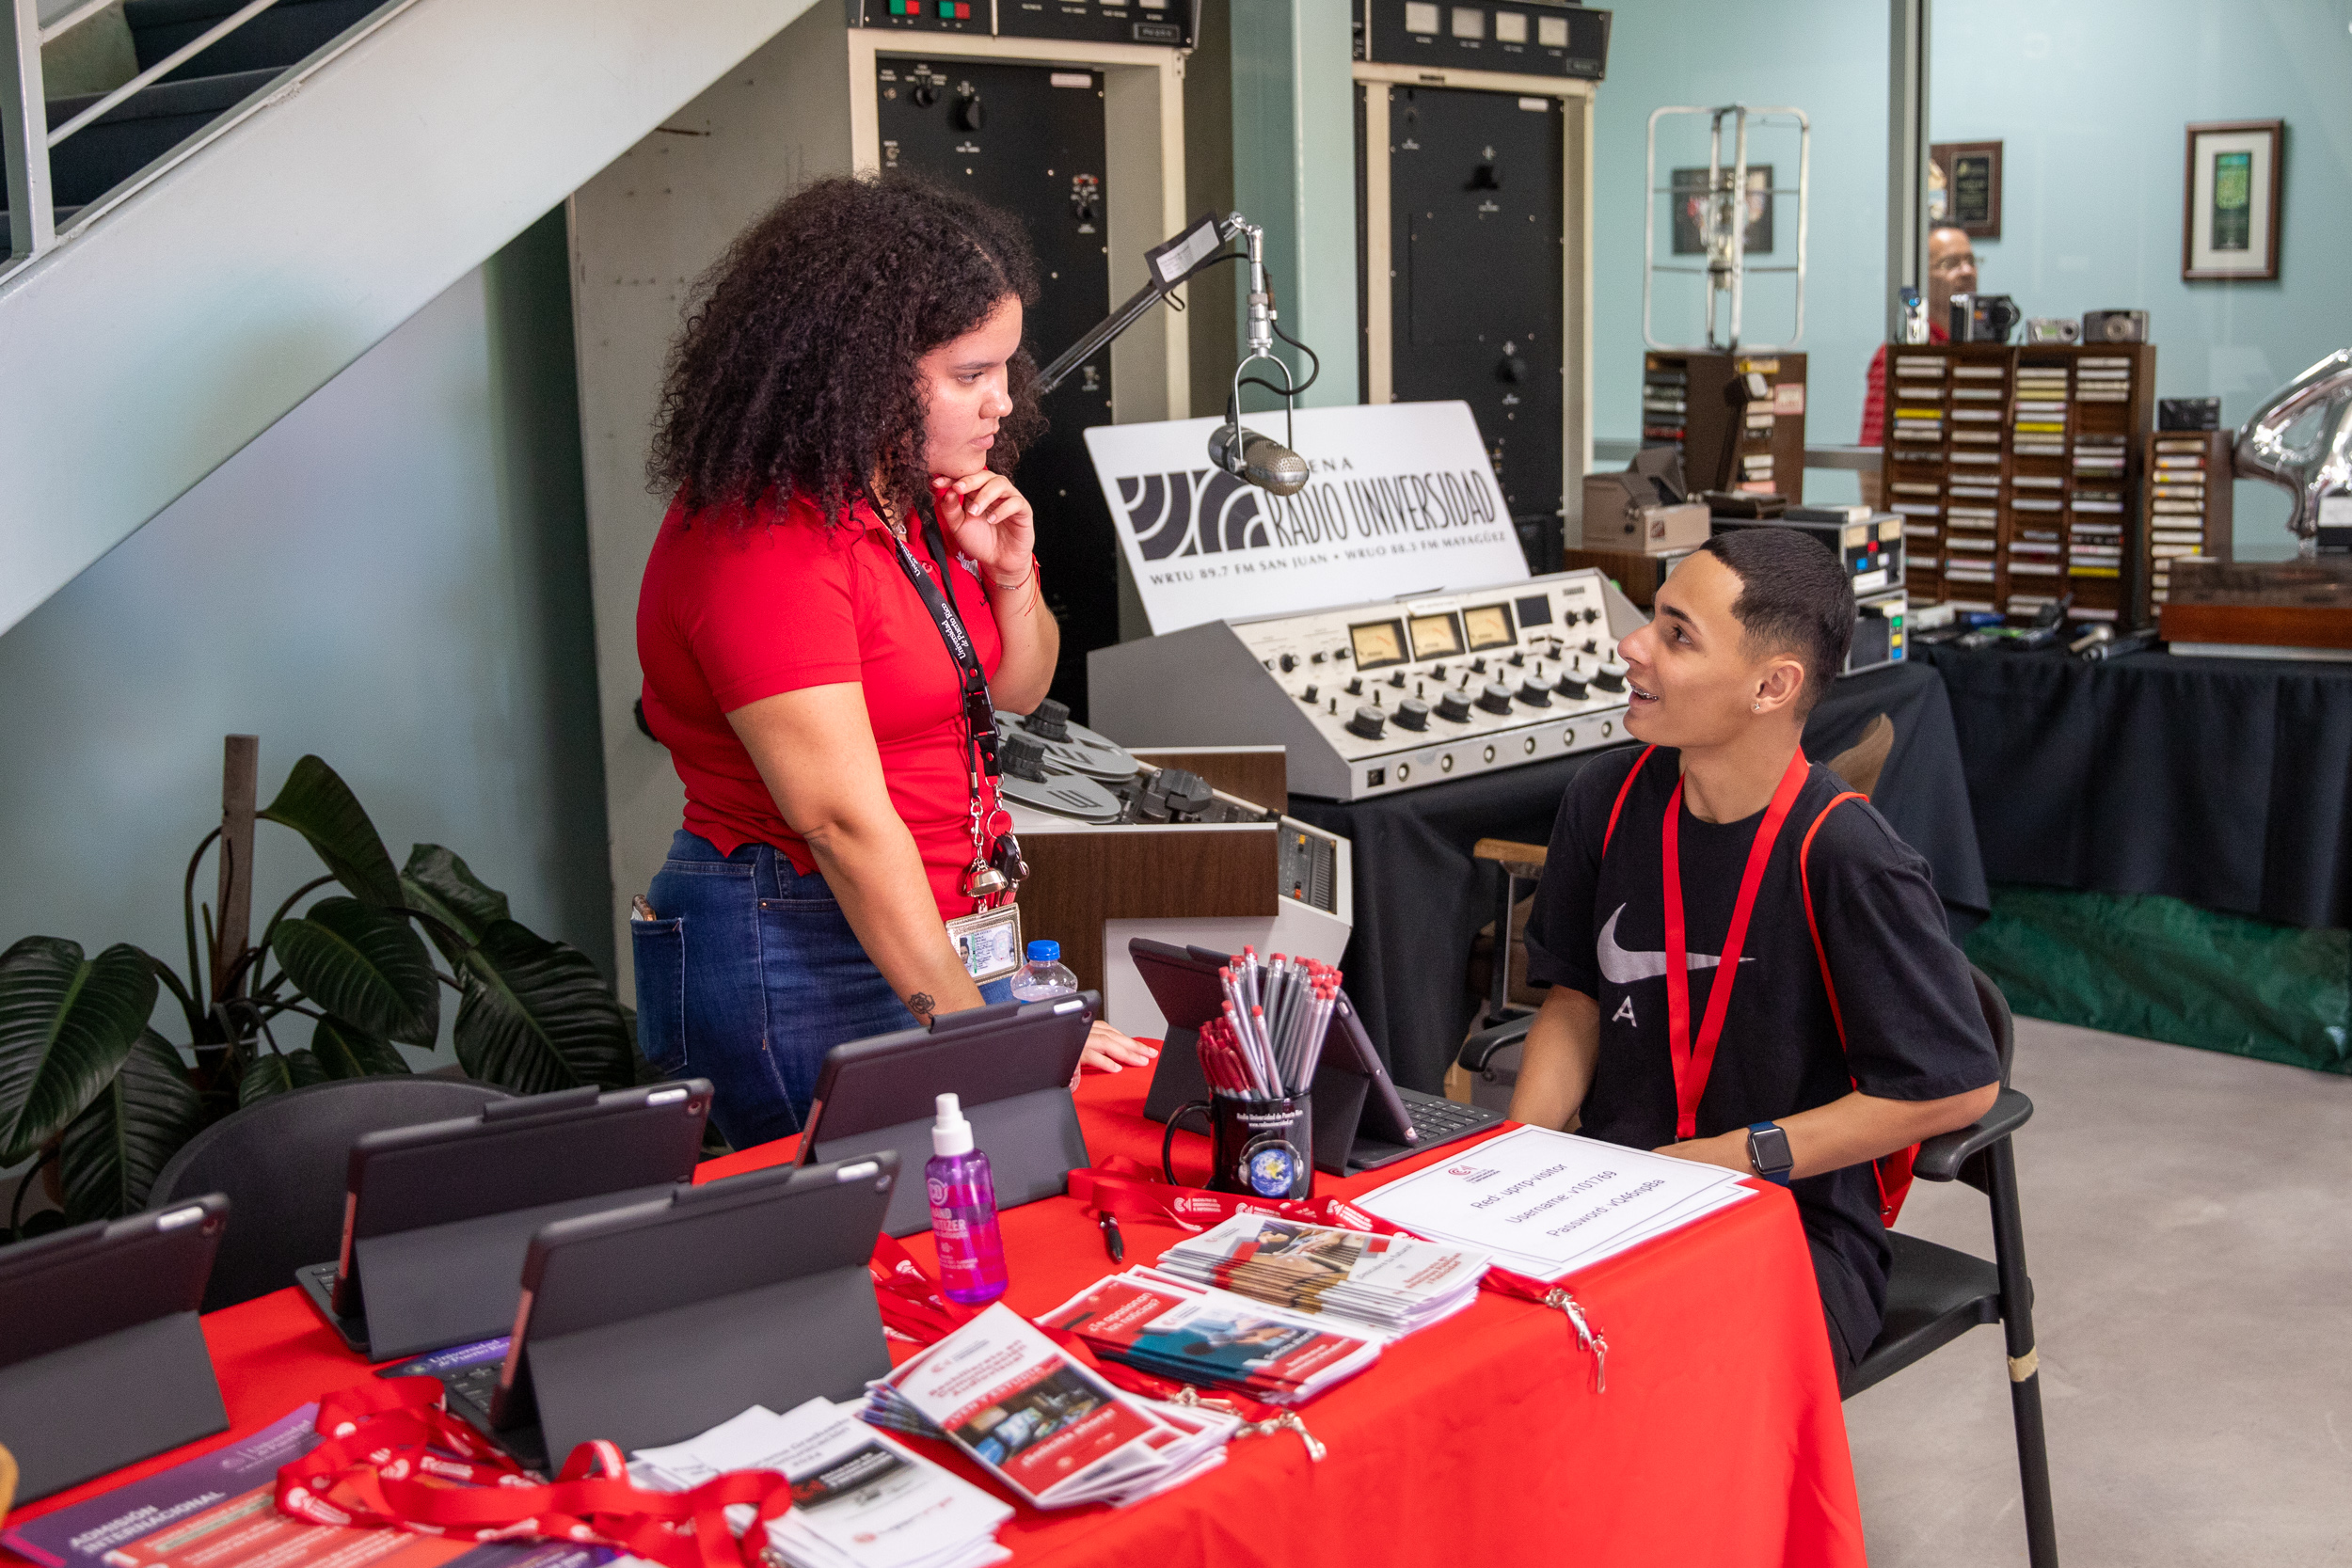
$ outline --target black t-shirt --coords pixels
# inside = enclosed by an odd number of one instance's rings
[[[1844,784],[1815,764],[1772,848],[1756,897],[1725,1022],[1696,1118],[1696,1135],[1709,1136],[1827,1104],[1853,1090],[1888,1100],[1929,1101],[1978,1089],[1998,1079],[1998,1060],[1962,953],[1952,942],[1925,863],[1866,800],[1846,800],[1822,821],[1808,856],[1813,908],[1846,1030],[1843,1049],[1808,926],[1798,858],[1807,832]],[[1650,1149],[1676,1141],[1677,1105],[1667,1019],[1661,839],[1665,809],[1679,777],[1677,752],[1660,749],[1641,765],[1602,857],[1612,806],[1642,750],[1583,768],[1563,798],[1526,934],[1531,976],[1594,996],[1601,1014],[1599,1053],[1579,1131],[1597,1139]],[[1854,1356],[1873,1342],[1883,1316],[1889,1259],[1873,1166],[1867,1164],[1791,1183],[1814,1252],[1825,1308]],[[1764,814],[1725,825],[1699,821],[1684,804],[1678,831],[1690,981],[1691,1033],[1698,1034],[1748,855]]]

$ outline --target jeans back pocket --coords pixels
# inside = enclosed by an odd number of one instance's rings
[[[677,1078],[686,1074],[685,976],[686,973],[684,918],[630,921],[636,1002],[638,1048],[645,1059],[667,1077]]]

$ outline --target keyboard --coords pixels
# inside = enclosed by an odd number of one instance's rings
[[[469,1367],[454,1369],[437,1374],[448,1392],[450,1404],[473,1424],[486,1432],[490,1430],[490,1410],[503,1362],[492,1361]]]
[[[1459,1104],[1440,1097],[1399,1086],[1396,1090],[1419,1137],[1412,1144],[1391,1144],[1359,1132],[1347,1161],[1351,1173],[1378,1168],[1442,1145],[1486,1131],[1508,1119],[1500,1113],[1483,1107]]]
[[[1458,1103],[1443,1098],[1400,1087],[1398,1091],[1420,1136],[1414,1148],[1426,1149],[1493,1127],[1507,1119],[1502,1114],[1485,1107]]]

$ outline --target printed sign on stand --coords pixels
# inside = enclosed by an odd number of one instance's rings
[[[1297,496],[1277,497],[1219,470],[1206,457],[1216,419],[1103,426],[1087,430],[1087,442],[1152,631],[1157,636],[1205,623],[1526,580],[1529,570],[1468,404],[1454,402],[1301,409],[1295,415],[1291,442],[1312,474]],[[1284,416],[1279,411],[1246,416],[1248,427],[1282,441]]]

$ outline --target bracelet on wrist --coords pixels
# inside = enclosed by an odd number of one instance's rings
[[[1009,592],[1026,586],[1036,576],[1036,563],[1033,556],[1022,577],[1009,582],[997,578],[992,572],[989,578],[991,587],[1000,592]]]

